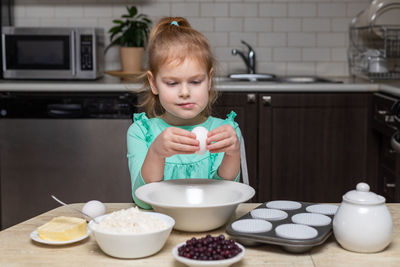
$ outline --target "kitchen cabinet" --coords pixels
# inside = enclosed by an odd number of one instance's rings
[[[261,94],[259,105],[259,155],[259,201],[266,201],[272,199],[288,199],[313,202],[340,202],[343,194],[348,191],[354,189],[356,184],[361,181],[368,182],[373,190],[376,186],[376,177],[375,158],[370,150],[376,147],[374,139],[369,130],[369,109],[371,98],[371,94],[333,94],[314,93],[310,94]]]
[[[238,113],[238,122],[246,139],[247,160],[249,164],[249,176],[257,192],[257,201],[261,202],[277,199],[285,199],[315,202],[340,202],[343,194],[348,191],[354,189],[356,184],[361,181],[369,182],[372,191],[377,187],[376,183],[377,172],[375,150],[377,150],[377,142],[370,130],[370,105],[372,95],[367,93],[287,93],[283,94],[251,93],[244,94],[232,93],[223,93],[216,105],[217,111],[233,109]],[[255,98],[247,95],[255,95]]]
[[[258,181],[257,177],[257,154],[258,146],[257,142],[258,136],[258,98],[256,93],[222,93],[213,107],[213,115],[220,118],[224,118],[233,110],[238,116],[234,119],[238,123],[244,138],[246,153],[246,157],[250,184],[253,188],[257,188]],[[257,201],[257,190],[253,200]]]
[[[384,196],[387,202],[400,202],[400,154],[393,149],[391,145],[391,139],[396,130],[395,121],[391,109],[394,104],[397,100],[395,97],[388,95],[376,93],[373,98],[373,125],[374,133],[377,137],[379,141],[379,149],[378,153],[379,159],[378,184],[378,193]]]

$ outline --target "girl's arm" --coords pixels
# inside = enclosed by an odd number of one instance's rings
[[[127,135],[127,154],[129,170],[131,178],[132,196],[135,203],[140,207],[146,209],[151,209],[151,206],[141,201],[136,197],[135,193],[136,189],[145,184],[141,175],[141,168],[145,158],[148,151],[148,147],[145,134],[144,128],[140,121],[134,123],[129,127]]]
[[[240,146],[238,137],[236,132],[232,126],[228,124],[225,124],[213,130],[208,133],[207,144],[207,149],[209,149],[210,153],[216,153],[225,152],[224,157],[218,169],[218,176],[224,179],[229,180],[233,180],[237,177],[240,170]]]
[[[176,154],[192,154],[199,149],[199,142],[196,138],[195,134],[190,132],[189,131],[174,127],[170,127],[165,129],[162,133],[158,135],[149,148],[141,169],[143,180],[147,183],[155,182],[163,180],[164,174],[165,158],[172,156]]]
[[[136,204],[140,207],[146,209],[151,209],[151,206],[138,199],[135,194],[136,189],[147,183],[155,181],[159,181],[163,179],[165,157],[171,153],[165,153],[165,147],[177,147],[177,144],[172,145],[170,144],[176,142],[167,141],[172,139],[178,141],[183,139],[194,145],[194,148],[189,149],[190,152],[181,151],[179,144],[177,149],[171,149],[172,154],[178,151],[182,154],[194,153],[191,151],[197,151],[199,148],[199,144],[196,139],[185,137],[185,135],[193,136],[190,132],[177,128],[179,130],[167,129],[157,137],[149,147],[147,143],[145,134],[143,130],[145,128],[139,125],[141,123],[135,123],[130,126],[127,135],[127,153],[129,169],[131,177],[132,192],[132,196]],[[160,179],[150,179],[155,177]],[[178,135],[174,133],[178,131]],[[187,145],[183,147],[187,149]],[[183,130],[183,137],[181,136]]]

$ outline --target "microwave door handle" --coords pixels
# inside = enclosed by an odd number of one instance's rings
[[[73,77],[74,76],[76,76],[76,64],[75,60],[77,51],[75,42],[76,36],[75,37],[76,33],[75,30],[71,32],[71,63],[72,67],[71,68]]]
[[[5,39],[5,34],[2,34],[1,37],[2,41],[1,39],[2,45],[2,66],[3,72],[5,72],[7,68],[6,65],[6,56]]]

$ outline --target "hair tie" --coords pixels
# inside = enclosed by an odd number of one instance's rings
[[[178,22],[177,21],[173,21],[169,24],[172,25],[179,26]]]

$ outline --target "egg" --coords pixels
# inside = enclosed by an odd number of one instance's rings
[[[208,130],[204,127],[200,126],[196,127],[191,131],[196,135],[196,139],[200,142],[200,150],[195,152],[195,154],[200,155],[204,154],[207,151],[206,146],[206,142]]]
[[[85,204],[82,208],[82,212],[94,218],[95,218],[104,214],[105,214],[106,210],[106,209],[105,205],[101,202],[97,200],[92,200],[85,203]]]

